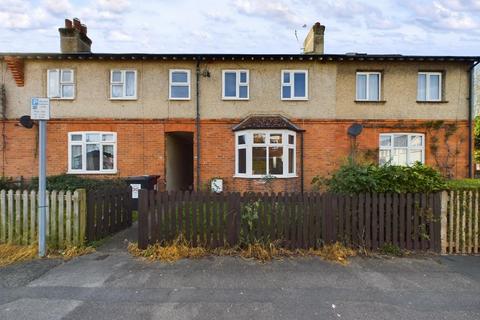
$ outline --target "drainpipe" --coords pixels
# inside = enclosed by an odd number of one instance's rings
[[[473,158],[473,143],[472,139],[473,133],[472,129],[474,102],[474,69],[480,62],[480,61],[475,61],[468,70],[469,76],[469,96],[468,119],[468,131],[469,129],[468,142],[469,146],[468,151],[468,177],[471,178],[473,177],[473,166],[472,162]]]
[[[200,153],[200,101],[199,103],[200,89],[199,83],[200,75],[200,59],[198,56],[196,66],[196,116],[195,120],[196,132],[196,151],[197,155],[196,170],[196,191],[200,191],[200,158],[201,160]]]
[[[300,136],[301,140],[300,160],[301,162],[301,192],[303,195],[304,191],[304,132],[302,131]]]

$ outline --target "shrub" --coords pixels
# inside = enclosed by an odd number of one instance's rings
[[[352,194],[366,192],[375,192],[380,193],[393,192],[397,193],[414,192],[431,192],[443,190],[447,187],[445,180],[439,172],[430,167],[417,163],[410,167],[403,166],[367,164],[357,164],[350,160],[347,164],[343,165],[329,178],[316,177],[312,182],[318,188],[324,187],[327,191],[335,193]]]

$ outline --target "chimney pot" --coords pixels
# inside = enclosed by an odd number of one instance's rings
[[[306,37],[304,41],[304,54],[324,54],[324,37],[325,27],[320,22],[316,22],[312,27]]]
[[[73,24],[74,28],[78,30],[79,32],[81,28],[81,23],[79,19],[78,18],[74,18],[73,20]]]
[[[86,35],[87,33],[87,26],[85,24],[81,24],[81,32]]]
[[[73,27],[72,21],[69,19],[65,19],[65,28],[70,29]]]

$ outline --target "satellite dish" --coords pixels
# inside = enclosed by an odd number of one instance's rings
[[[21,117],[20,117],[19,121],[22,126],[28,129],[31,129],[33,127],[34,123],[29,115],[25,115]]]
[[[356,137],[361,134],[361,133],[363,129],[363,125],[362,125],[358,123],[354,123],[348,128],[347,132],[349,136]]]

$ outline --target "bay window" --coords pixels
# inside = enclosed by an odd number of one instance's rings
[[[380,134],[379,141],[379,162],[381,165],[389,163],[393,165],[402,165],[407,166],[412,165],[416,162],[424,163],[425,153],[425,143],[423,134],[411,133],[396,133],[392,134]]]
[[[68,173],[116,173],[116,133],[112,132],[70,132],[68,135]]]
[[[235,175],[239,177],[260,178],[265,176],[284,177],[295,177],[296,173],[295,164],[296,137],[295,132],[287,130],[248,130],[236,132],[236,168]]]

